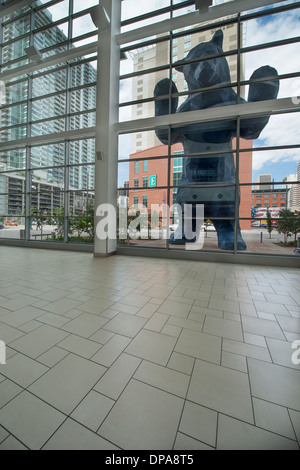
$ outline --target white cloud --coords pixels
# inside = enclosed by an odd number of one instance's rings
[[[247,23],[246,42],[245,46],[250,46],[290,38],[297,37],[299,33],[300,19],[300,8],[289,12],[273,15],[268,21],[258,20],[252,20]],[[265,49],[244,55],[245,65],[245,78],[249,79],[254,70],[264,65],[269,65],[276,68],[279,74],[283,74],[296,72],[300,72],[299,67],[300,44],[294,44]],[[285,145],[300,144],[299,132],[300,122],[300,113],[294,113],[272,116],[268,124],[261,134],[260,139],[254,142],[254,147],[263,146],[281,146]],[[255,152],[253,156],[253,170],[262,170],[266,166],[289,162],[297,162],[300,158],[300,149],[271,151]],[[292,96],[300,95],[300,78],[292,78],[294,79],[281,80],[278,98],[284,98]]]

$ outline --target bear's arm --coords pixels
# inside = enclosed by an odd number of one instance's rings
[[[155,116],[159,116],[176,113],[178,105],[178,97],[172,98],[170,103],[169,97],[170,89],[172,94],[178,93],[178,90],[174,82],[168,79],[164,79],[158,82],[154,90],[155,104]],[[156,131],[157,138],[164,144],[168,146],[168,129],[160,129]],[[179,135],[178,130],[172,128],[171,133],[171,144],[177,143]]]
[[[266,81],[259,82],[250,84],[249,89],[248,102],[252,102],[276,99],[279,91],[279,83],[277,70],[269,66],[263,66],[256,70],[252,75],[250,79],[251,80],[266,78]],[[241,120],[240,136],[246,139],[254,139],[258,138],[260,134],[267,124],[271,116],[264,116],[260,117]]]

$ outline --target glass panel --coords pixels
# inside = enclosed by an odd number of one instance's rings
[[[289,73],[300,72],[300,67],[298,62],[293,59],[300,54],[300,43],[296,43],[287,45],[272,47],[261,50],[241,54],[245,69],[245,76],[247,80],[250,80],[254,72],[261,67],[268,66],[276,69],[279,75],[281,75]],[[266,69],[267,72],[271,69]],[[262,68],[262,74],[264,71]]]
[[[61,118],[63,119],[57,119],[40,123],[32,125],[32,136],[42,135],[65,131],[65,118]]]
[[[69,217],[68,222],[69,222],[69,226],[68,241],[75,243],[94,243],[94,207],[91,205],[85,212],[83,217]]]
[[[34,78],[32,82],[32,96],[37,97],[53,93],[54,92],[58,92],[66,89],[67,74],[66,70],[59,70],[59,71],[49,74]]]
[[[7,104],[7,105],[19,102],[20,101],[26,100],[28,96],[28,81],[24,81],[19,83],[10,85],[10,86],[6,85],[6,90],[4,95],[4,99],[2,103],[3,104]]]
[[[65,114],[66,110],[66,93],[61,94],[40,100],[33,101],[32,106],[32,121],[36,121],[53,117]]]
[[[138,2],[134,0],[127,0],[124,2],[122,2],[122,10],[121,19],[122,21],[151,12],[153,12],[154,15],[156,10],[162,8],[170,6],[170,0],[157,0],[150,2],[147,0],[142,0]],[[131,26],[134,27],[136,26]]]
[[[5,46],[6,45],[3,46],[2,51],[2,63],[4,64],[13,60],[26,56],[25,52],[25,48],[29,46],[29,36],[27,37],[22,39],[14,42]]]
[[[96,87],[89,87],[74,91],[70,92],[71,98],[71,112],[73,113],[83,111],[88,111],[86,110],[92,109],[96,107]]]
[[[96,125],[96,114],[95,112],[82,114],[75,116],[71,116],[70,121],[70,129],[72,130],[93,127]]]
[[[64,165],[65,161],[65,146],[64,142],[59,144],[47,145],[44,146],[34,147],[31,148],[31,168],[37,167],[38,168]]]
[[[8,108],[3,108],[0,112],[2,127],[14,126],[15,125],[26,123],[27,119],[27,103],[23,104],[12,106]]]
[[[69,0],[63,0],[58,4],[51,7],[45,8],[41,10],[36,11],[35,18],[35,25],[36,29],[52,23],[68,16],[69,14]]]
[[[40,217],[37,211],[33,210],[29,221],[30,233],[30,239],[34,241],[63,241],[63,218],[56,217],[54,209],[54,215],[46,215],[46,214],[42,217]]]
[[[71,87],[75,87],[83,85],[87,85],[91,83],[96,82],[97,78],[97,72],[96,68],[97,66],[96,61],[91,61],[93,62],[81,63],[83,64],[73,65],[71,68]]]
[[[139,247],[147,247],[166,248],[167,238],[167,233],[165,228],[169,220],[166,207],[167,193],[167,189],[147,189],[137,191],[133,196],[133,191],[129,193],[129,200],[118,191],[119,214],[118,227],[118,244]]]
[[[27,136],[27,127],[25,126],[19,126],[19,127],[7,129],[0,130],[0,141],[12,141],[24,138]]]
[[[64,24],[50,28],[34,34],[34,44],[38,50],[41,50],[54,45],[58,44],[67,40],[68,23],[64,23]]]
[[[289,11],[277,13],[246,21],[241,24],[242,31],[243,47],[248,47],[270,42],[288,39],[299,36],[299,24],[300,8],[297,9],[293,9]]]
[[[30,30],[30,17],[29,15],[19,19],[16,21],[3,26],[3,42],[6,42],[16,38],[29,32]]]
[[[244,226],[249,225],[242,231],[244,239],[247,244],[247,252],[252,253],[258,253],[272,255],[295,255],[293,251],[296,246],[296,233],[297,228],[295,208],[290,205],[292,202],[297,200],[297,195],[299,188],[299,183],[295,184],[289,182],[285,184],[280,185],[272,184],[270,188],[266,185],[258,184],[252,186],[252,201],[251,216],[246,220],[240,221]]]
[[[135,158],[139,158],[139,152],[143,152],[149,149],[149,153],[152,157],[157,156],[168,156],[168,149],[167,145],[162,145],[158,139],[154,131],[146,131],[144,132],[140,132],[129,134],[124,134],[119,136],[119,160],[130,159]],[[143,157],[146,158],[147,154]]]
[[[73,27],[72,38],[73,38],[92,32],[97,30],[97,29],[92,20],[90,14],[87,14],[73,20]]]
[[[70,144],[70,151],[69,156],[71,165],[86,163],[95,163],[95,139],[83,139],[85,140],[71,141]]]
[[[85,0],[83,3],[82,0],[74,0],[73,9],[73,13],[77,13],[86,9],[94,6],[99,5],[99,0]]]
[[[284,114],[272,115],[271,117],[265,116],[257,118],[241,119],[241,137],[247,138],[249,141],[250,149],[252,147],[251,142],[251,138],[254,139],[253,148],[260,148],[272,146],[283,146],[296,145],[300,146],[299,126],[300,122],[300,113],[292,113],[288,114]]]
[[[25,215],[25,176],[14,174],[0,174],[0,186],[2,194],[0,196],[0,216],[6,217],[3,221],[5,226],[11,227],[12,226],[18,226],[18,224],[11,224],[5,223],[14,220],[14,219]]]
[[[95,169],[94,165],[82,165],[80,166],[70,167],[70,189],[86,190],[90,191],[94,189],[94,179]]]
[[[8,216],[0,211],[0,239],[12,239],[16,240],[25,238],[25,218],[18,215],[14,216]],[[1,206],[1,200],[4,196],[0,195],[0,208]]]
[[[25,170],[26,168],[26,150],[24,149],[20,149],[16,150],[11,150],[0,152],[0,172],[4,172],[10,170]],[[24,175],[25,177],[25,172]]]

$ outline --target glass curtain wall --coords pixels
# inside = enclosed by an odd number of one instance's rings
[[[79,48],[97,42],[97,31],[89,14],[91,8],[99,2],[92,0],[38,0],[1,18],[0,28],[0,216],[0,238],[61,242],[80,242],[93,243],[94,231],[94,188],[95,140],[93,131],[96,121],[96,100],[97,58],[96,53],[82,55]],[[43,61],[64,52],[72,54],[72,59],[67,58],[46,68],[42,65]],[[19,67],[21,72],[9,80],[1,81],[1,77]],[[33,72],[23,73],[24,67],[41,63]],[[10,2],[1,2],[4,6]]]
[[[119,175],[119,208],[128,207],[128,232],[119,239],[119,245],[138,248],[160,248],[164,250],[182,250],[193,249],[193,238],[185,239],[179,216],[185,202],[195,211],[195,201],[205,207],[202,227],[195,229],[195,212],[189,215],[194,234],[202,241],[201,251],[296,256],[294,250],[300,225],[300,168],[299,99],[300,87],[300,64],[295,58],[300,54],[299,22],[300,2],[286,1],[263,8],[182,27],[123,44],[122,51],[127,57],[121,64],[120,92]],[[129,35],[136,28],[185,15],[191,15],[195,10],[195,2],[179,1],[136,2],[127,0],[122,3],[123,32]],[[288,110],[258,112],[259,102],[278,99],[288,99]],[[257,109],[252,107],[250,115],[225,119],[226,106],[244,105],[257,103]],[[172,114],[177,124],[159,127],[162,117]],[[195,113],[190,124],[181,124],[180,119],[188,110]],[[213,118],[217,109],[220,117]],[[151,118],[156,118],[154,127]]]

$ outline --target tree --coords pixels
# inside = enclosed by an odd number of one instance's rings
[[[267,214],[266,212],[267,222],[267,230],[269,234],[269,238],[271,238],[271,234],[274,228],[273,226],[273,222],[269,208],[267,208]]]
[[[300,227],[300,225],[299,220],[300,222],[299,212],[293,212],[288,209],[282,209],[279,213],[279,217],[277,225],[278,232],[284,234],[284,240],[285,244],[287,242],[287,238],[293,235],[294,233],[295,237],[295,241],[296,240],[296,236],[299,231]]]

